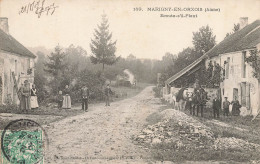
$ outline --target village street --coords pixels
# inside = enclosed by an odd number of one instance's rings
[[[145,163],[149,157],[148,149],[145,149],[135,144],[131,141],[131,137],[141,131],[141,130],[146,123],[147,116],[154,112],[159,106],[159,99],[154,98],[152,87],[147,87],[137,96],[113,103],[109,107],[105,107],[103,103],[90,108],[89,111],[83,114],[68,118],[52,123],[48,126],[45,126],[50,142],[49,145],[49,149],[47,153],[46,160],[51,163],[97,163],[101,162],[117,163],[129,162],[138,163]]]

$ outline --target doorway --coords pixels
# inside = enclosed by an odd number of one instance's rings
[[[233,100],[235,100],[235,97],[237,101],[238,99],[238,88],[233,88]]]

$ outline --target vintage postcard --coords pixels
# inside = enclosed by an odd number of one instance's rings
[[[63,164],[107,163],[111,164],[136,163],[140,164],[209,163],[217,164],[224,163],[260,163],[260,0],[85,0],[0,0],[0,146],[0,164]]]

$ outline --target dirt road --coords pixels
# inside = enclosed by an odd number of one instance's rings
[[[147,87],[139,94],[137,96],[113,103],[109,107],[105,107],[103,103],[90,108],[89,111],[83,114],[61,120],[62,121],[55,122],[45,127],[47,132],[50,143],[48,153],[47,151],[45,162],[48,163],[145,163],[151,160],[149,153],[149,150],[145,149],[140,146],[133,144],[131,137],[139,132],[145,126],[147,116],[154,112],[160,105],[157,98],[156,100],[153,95],[152,87]]]

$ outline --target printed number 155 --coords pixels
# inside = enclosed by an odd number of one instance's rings
[[[143,11],[141,7],[136,7],[132,9],[134,10],[132,11]]]

